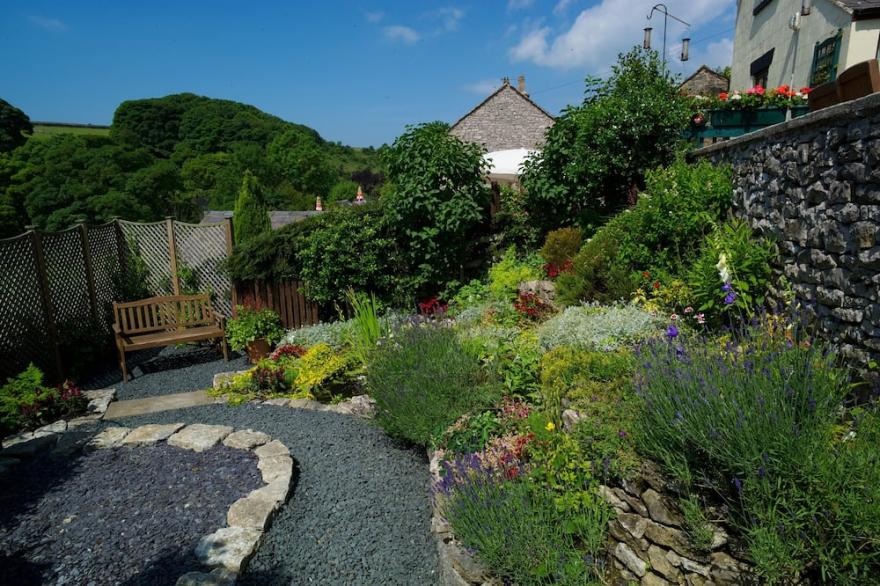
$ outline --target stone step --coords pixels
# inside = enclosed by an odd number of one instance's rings
[[[206,391],[189,392],[112,402],[107,409],[103,419],[109,420],[190,407],[226,402],[224,400],[209,396]]]

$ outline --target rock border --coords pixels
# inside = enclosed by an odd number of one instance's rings
[[[294,461],[287,446],[262,432],[249,429],[235,430],[230,426],[195,423],[189,424],[182,423],[168,424],[147,424],[132,428],[118,426],[108,427],[95,434],[83,445],[81,439],[82,433],[63,431],[21,441],[14,446],[39,445],[39,449],[22,452],[21,456],[32,457],[54,446],[60,450],[63,443],[86,449],[106,449],[145,446],[164,442],[175,447],[200,452],[212,448],[220,443],[230,448],[251,452],[257,457],[257,463],[264,485],[234,502],[228,509],[225,526],[201,538],[195,548],[195,556],[203,567],[203,571],[193,571],[179,576],[176,586],[232,586],[256,550],[276,513],[287,500],[294,471]],[[6,450],[0,453],[0,473],[2,473]]]
[[[67,420],[62,419],[31,431],[22,432],[3,438],[0,444],[0,473],[4,468],[15,464],[8,462],[5,467],[2,462],[6,460],[18,459],[23,456],[28,457],[51,448],[55,446],[64,432],[88,424],[95,423],[102,419],[111,401],[115,398],[116,392],[114,388],[96,390],[83,391],[83,395],[88,399],[87,414]]]

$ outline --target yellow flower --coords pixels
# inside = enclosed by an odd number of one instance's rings
[[[552,422],[548,422],[546,425],[546,429],[549,431],[553,431],[556,427],[554,423]]]

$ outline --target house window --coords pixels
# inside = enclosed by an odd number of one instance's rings
[[[839,29],[835,35],[821,42],[818,42],[815,46],[810,78],[810,86],[813,87],[835,80],[837,76],[838,61],[842,36],[842,31]]]
[[[755,0],[753,10],[753,16],[757,15],[760,12],[768,5],[770,4],[772,0]]]
[[[750,68],[750,72],[752,79],[753,85],[759,85],[767,88],[770,66],[772,62],[775,49],[772,49],[751,63]]]

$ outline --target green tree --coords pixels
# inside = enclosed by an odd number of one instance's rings
[[[24,112],[2,99],[0,99],[0,152],[8,152],[24,144],[28,138],[25,133],[29,134],[34,131],[29,118]]]
[[[567,108],[548,132],[544,148],[526,161],[521,181],[527,192],[528,212],[535,225],[545,232],[558,227],[577,223],[588,224],[597,217],[609,214],[623,207],[643,186],[647,170],[672,162],[680,143],[682,131],[688,121],[689,110],[685,99],[679,95],[676,80],[667,73],[656,52],[635,48],[627,54],[620,56],[609,78],[603,82],[587,79],[587,95],[582,105]]]
[[[481,146],[464,142],[449,134],[447,125],[440,121],[408,128],[383,155],[389,180],[396,188],[385,197],[384,207],[397,231],[400,248],[408,264],[412,289],[424,293],[435,293],[456,276],[466,259],[469,245],[476,228],[487,220],[490,195],[486,180],[487,166],[483,159]]]
[[[358,184],[350,180],[342,180],[335,184],[330,191],[326,201],[329,203],[340,201],[350,201],[355,199],[358,188]]]
[[[296,128],[291,128],[276,137],[267,147],[267,154],[270,160],[281,169],[283,175],[297,191],[308,195],[325,197],[336,180],[337,174],[330,165],[328,160],[316,139],[308,133]]]
[[[271,230],[271,224],[265,204],[261,187],[257,179],[250,171],[245,171],[240,192],[235,207],[233,219],[235,240],[236,244],[245,242],[263,233]]]

